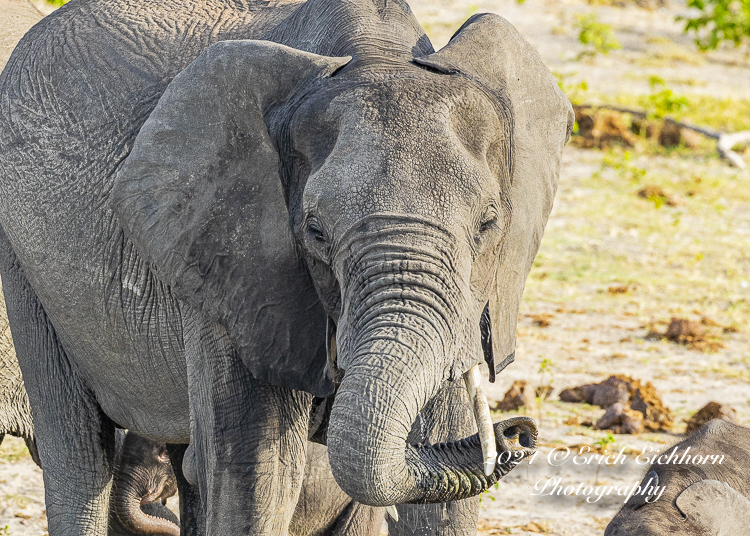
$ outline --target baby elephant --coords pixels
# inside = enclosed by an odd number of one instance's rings
[[[714,419],[682,442],[666,450],[653,462],[640,486],[651,493],[632,496],[607,527],[605,536],[660,536],[666,534],[685,536],[735,536],[750,533],[750,429]]]
[[[110,509],[110,521],[109,536],[157,535],[162,536],[179,536],[180,532],[179,522],[175,514],[165,506],[166,500],[177,492],[176,478],[164,443],[158,443],[129,432],[122,436],[118,430],[117,449],[118,467],[114,477]]]

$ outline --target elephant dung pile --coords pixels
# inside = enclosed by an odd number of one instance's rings
[[[705,317],[700,322],[692,321],[688,319],[672,317],[665,333],[661,333],[651,329],[645,338],[652,340],[665,339],[678,344],[681,344],[693,350],[707,352],[715,352],[720,349],[724,348],[724,344],[707,328],[716,327],[720,327],[716,323]],[[724,328],[725,333],[730,330]]]
[[[630,130],[624,119],[622,114],[614,111],[578,106],[574,106],[575,118],[579,128],[578,132],[581,145],[586,148],[605,148],[615,144],[624,145],[630,147],[636,144],[637,137]]]
[[[521,406],[534,407],[536,396],[535,391],[531,384],[525,380],[515,380],[511,386],[505,394],[503,399],[496,404],[492,409],[505,412],[518,410]]]
[[[610,429],[617,433],[638,434],[645,429],[651,431],[671,431],[673,424],[672,412],[665,406],[651,382],[643,383],[639,380],[623,375],[611,375],[607,380],[596,384],[588,384],[565,389],[560,394],[560,401],[591,404],[608,409],[594,426],[599,429]]]
[[[737,424],[737,414],[736,410],[726,405],[715,401],[711,401],[704,406],[693,415],[687,422],[686,434],[689,434],[702,426],[712,420],[717,419],[732,423]]]
[[[576,105],[574,108],[576,121],[578,125],[577,140],[581,147],[602,149],[615,145],[630,147],[635,146],[639,136],[665,147],[675,147],[683,144],[691,149],[698,146],[701,140],[700,135],[686,128],[669,118],[661,119],[648,118],[648,114],[637,110],[611,109],[600,106]]]

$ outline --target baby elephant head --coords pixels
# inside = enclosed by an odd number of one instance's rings
[[[176,480],[165,445],[128,432],[125,436],[113,485],[111,510],[114,515],[110,536],[121,534],[155,535],[162,536],[180,536],[180,527],[177,518],[166,506],[166,500],[177,492]]]
[[[639,487],[645,492],[634,494],[606,528],[605,536],[660,536],[666,534],[681,536],[731,536],[748,533],[750,525],[750,480],[746,474],[750,465],[750,430],[714,419],[683,442],[667,449],[655,459]]]

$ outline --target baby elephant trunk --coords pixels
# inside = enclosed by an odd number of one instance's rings
[[[155,442],[128,432],[124,442],[118,470],[113,484],[112,507],[113,520],[110,536],[129,534],[165,536],[180,536],[180,527],[177,518],[165,505],[167,498],[172,496],[177,492],[176,479],[164,444]]]

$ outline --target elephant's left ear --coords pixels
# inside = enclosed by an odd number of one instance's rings
[[[290,227],[285,197],[279,175],[279,160],[264,119],[268,111],[346,64],[351,58],[324,57],[264,41],[225,41],[210,46],[195,61],[173,79],[138,134],[131,151],[117,175],[110,199],[127,236],[161,279],[179,299],[226,328],[238,354],[255,378],[322,396],[332,393],[333,386],[325,371],[327,359],[325,349],[326,318],[309,275],[297,253]]]
[[[733,536],[741,534],[746,534],[750,525],[750,500],[725,482],[707,479],[695,483],[689,486],[676,497],[675,503],[680,512],[692,523],[704,530],[703,534],[714,536]]]
[[[449,74],[463,75],[474,80],[496,96],[499,103],[509,101],[514,120],[513,129],[514,156],[511,192],[512,213],[510,228],[502,250],[496,281],[496,290],[490,301],[494,361],[497,372],[512,361],[515,348],[516,329],[519,306],[525,282],[539,247],[557,187],[562,150],[572,131],[574,116],[571,105],[538,54],[506,19],[496,15],[478,14],[469,19],[442,50],[431,55],[415,58],[415,62]]]

